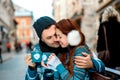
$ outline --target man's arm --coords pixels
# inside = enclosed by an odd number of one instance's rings
[[[36,64],[34,63],[32,63],[31,54],[27,54],[25,57],[25,61],[28,66],[27,72],[26,73],[25,80],[39,80],[39,78],[37,72]]]
[[[81,68],[94,68],[93,63],[91,59],[90,55],[83,52],[82,51],[83,56],[75,56],[75,61],[76,67]]]
[[[82,52],[83,56],[76,56],[75,59],[75,63],[78,68],[87,68],[88,70],[88,67],[90,71],[100,72],[104,72],[105,70],[105,65],[104,64],[100,59],[96,58],[91,58],[91,56],[89,54],[83,53]]]
[[[47,61],[48,67],[50,66],[56,69],[59,74],[60,74],[61,80],[74,80],[72,79],[77,80],[83,80],[84,79],[86,74],[86,70],[83,68],[77,68],[74,64],[74,66],[73,70],[74,68],[73,72],[74,70],[73,74],[74,73],[72,76],[70,72],[68,72],[70,71],[66,69],[59,59],[55,54],[51,54],[48,59],[48,63]],[[70,77],[70,75],[71,75],[71,76]]]

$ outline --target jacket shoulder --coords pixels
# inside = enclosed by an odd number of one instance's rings
[[[87,44],[79,46],[78,46],[75,51],[76,52],[84,52],[89,53],[89,49],[88,51],[89,48]]]
[[[33,49],[33,51],[41,51],[39,44],[36,44]]]

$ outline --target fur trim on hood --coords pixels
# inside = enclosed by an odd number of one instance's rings
[[[69,32],[67,36],[68,42],[71,46],[76,46],[80,43],[81,39],[79,32],[77,30],[73,30]]]

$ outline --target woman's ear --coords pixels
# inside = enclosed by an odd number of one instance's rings
[[[76,46],[80,43],[81,39],[81,37],[78,31],[77,30],[73,30],[69,32],[67,36],[68,42],[71,46]]]

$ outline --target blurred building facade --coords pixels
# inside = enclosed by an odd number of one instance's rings
[[[99,18],[101,14],[104,10],[106,7],[111,6],[115,7],[119,12],[120,10],[120,0],[54,0],[53,3],[53,8],[54,8],[53,12],[54,16],[57,21],[63,18],[71,18],[76,19],[78,17],[82,17],[82,25],[81,23],[82,30],[84,33],[86,37],[86,41],[89,45],[91,48],[95,48],[96,45],[97,35],[99,24]]]
[[[63,18],[71,18],[76,19],[80,17],[82,17],[82,25],[81,23],[82,27],[82,30],[84,33],[86,37],[86,39],[89,44],[89,45],[94,44],[90,41],[93,41],[93,37],[96,37],[95,34],[96,29],[95,31],[96,23],[96,16],[95,12],[96,14],[95,10],[97,9],[98,5],[98,0],[60,0],[54,0],[53,5],[54,9],[53,12],[54,10],[54,15],[56,20],[59,20]],[[63,1],[64,1],[64,5],[63,2]],[[62,13],[62,17],[61,15]]]
[[[112,6],[120,12],[120,0],[99,0],[99,6],[97,10],[96,8],[96,12],[100,14],[102,13],[107,6]]]
[[[19,6],[14,4],[15,10],[15,17],[14,17],[16,21],[18,23],[17,26],[16,30],[17,28],[16,32],[17,40],[16,40],[18,43],[25,44],[29,42],[33,39],[33,33],[32,29],[33,17],[33,13],[30,11],[23,8]]]
[[[74,15],[77,14],[77,15],[81,14],[82,8],[81,2],[80,1],[82,0],[53,0],[53,5],[54,11],[53,9],[54,16],[57,21],[64,18],[70,18]]]
[[[2,43],[2,50],[3,52],[6,51],[6,44],[8,41],[11,42],[11,45],[13,41],[14,43],[13,39],[17,38],[14,36],[16,28],[16,24],[17,24],[15,20],[14,19],[14,9],[13,4],[11,0],[0,0],[0,40]],[[10,46],[13,47],[13,46],[14,45]]]

